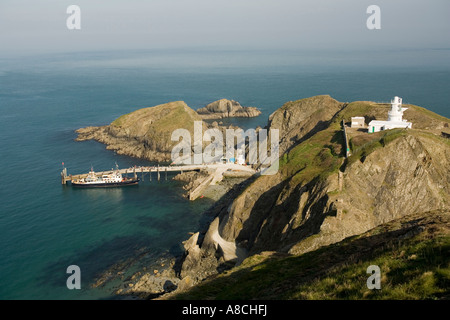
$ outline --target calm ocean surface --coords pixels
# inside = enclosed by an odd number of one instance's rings
[[[428,62],[421,65],[396,64],[403,59],[400,53],[377,60],[373,65],[356,57],[344,59],[319,56],[312,61],[301,57],[269,55],[255,60],[248,52],[211,55],[196,52],[173,54],[162,52],[118,53],[113,54],[97,53],[63,54],[48,56],[0,59],[0,276],[0,299],[95,299],[111,297],[113,285],[97,288],[90,287],[97,276],[119,261],[129,261],[129,273],[149,263],[162,254],[172,255],[180,252],[180,242],[188,238],[188,232],[196,231],[202,223],[202,212],[212,204],[209,199],[200,199],[192,203],[182,198],[181,184],[167,179],[159,182],[146,180],[137,187],[99,190],[79,190],[61,186],[60,175],[62,161],[71,173],[87,172],[92,165],[98,171],[111,169],[116,161],[121,168],[149,163],[144,161],[118,155],[96,142],[75,142],[75,129],[91,125],[106,125],[121,115],[137,109],[182,99],[194,110],[220,98],[235,99],[245,106],[258,106],[264,113],[258,118],[232,120],[237,124],[247,128],[265,125],[269,115],[285,102],[320,94],[328,94],[340,101],[368,100],[386,102],[396,95],[402,97],[405,103],[420,105],[450,118],[450,70],[448,60],[445,66]],[[67,290],[66,285],[66,268],[73,263],[81,268],[82,290]]]

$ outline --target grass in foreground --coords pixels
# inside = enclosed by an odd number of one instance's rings
[[[246,259],[242,265],[203,283],[182,294],[175,296],[176,299],[446,299],[450,298],[450,212],[437,211],[409,217],[379,227],[363,235],[350,238],[340,243],[298,256],[284,256],[277,254],[259,254]],[[369,276],[366,272],[369,265],[378,265],[381,270],[381,290],[368,290],[366,283]]]

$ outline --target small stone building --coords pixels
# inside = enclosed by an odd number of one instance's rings
[[[351,120],[351,128],[364,128],[365,126],[365,118],[363,117],[352,117]]]

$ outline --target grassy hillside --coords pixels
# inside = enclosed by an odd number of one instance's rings
[[[449,297],[449,260],[450,238],[449,215],[447,211],[422,212],[447,208],[448,188],[448,139],[441,136],[441,130],[445,130],[449,120],[419,107],[409,106],[407,119],[413,119],[413,129],[395,129],[373,134],[352,127],[349,134],[352,157],[345,159],[342,121],[349,122],[352,116],[365,116],[366,122],[386,117],[390,106],[368,102],[354,102],[343,106],[330,120],[322,121],[319,129],[311,131],[299,138],[292,128],[287,151],[280,157],[280,170],[275,177],[261,176],[251,183],[234,201],[230,210],[223,211],[221,236],[244,246],[251,255],[239,266],[199,284],[187,292],[177,294],[176,299],[437,299]],[[369,275],[365,272],[370,265],[379,265],[382,273],[382,290],[371,291],[365,286]],[[203,258],[208,246],[199,256]],[[392,222],[379,227],[385,221]],[[293,119],[289,115],[282,119]]]
[[[192,131],[193,129],[194,121],[200,121],[201,119],[193,109],[189,108],[182,100],[152,107],[140,109],[121,116],[112,122],[111,125],[119,128],[123,127],[129,130],[138,132],[145,135],[149,130],[156,132],[171,132],[179,128],[185,128]]]
[[[365,116],[367,123],[374,119],[385,119],[391,105],[362,101],[348,103],[340,112],[335,115],[326,129],[317,133],[307,140],[293,148],[282,156],[280,160],[280,170],[287,177],[297,174],[297,179],[309,181],[318,175],[326,175],[336,171],[343,161],[338,159],[344,157],[343,148],[342,120],[349,122],[352,116]],[[359,160],[376,149],[384,146],[398,138],[405,135],[408,130],[402,129],[395,129],[371,134],[361,133],[349,140],[352,155],[349,159],[349,163]],[[447,131],[450,120],[424,108],[412,105],[405,105],[408,109],[405,113],[405,118],[413,121],[413,131],[421,131],[423,135],[425,131],[431,134],[440,135],[440,130]],[[448,139],[440,139],[448,143]]]
[[[78,134],[77,141],[82,141],[94,139],[107,145],[107,149],[115,150],[118,154],[122,154],[152,161],[163,162],[172,161],[171,156],[171,152],[173,148],[178,142],[172,141],[172,133],[177,129],[186,129],[193,135],[195,121],[201,121],[200,116],[183,101],[176,101],[152,107],[143,108],[121,116],[107,126],[81,128],[76,131]],[[203,122],[203,130],[206,130],[206,124]]]
[[[450,211],[435,211],[406,217],[378,227],[362,235],[352,237],[337,244],[298,256],[289,256],[272,253],[264,253],[250,257],[239,266],[212,279],[206,281],[187,292],[176,295],[174,299],[446,299],[450,298]],[[369,275],[366,271],[369,265],[379,265],[381,272],[381,290],[368,290],[366,282]]]

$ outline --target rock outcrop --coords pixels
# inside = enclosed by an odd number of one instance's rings
[[[321,130],[327,127],[328,123],[337,112],[342,108],[344,104],[334,99],[328,95],[322,95],[288,102],[269,116],[268,129],[279,129],[279,154],[281,155],[293,145],[300,142],[304,137],[308,137]]]
[[[176,101],[152,107],[140,109],[120,117],[107,126],[82,128],[76,131],[78,134],[77,141],[81,141],[93,139],[98,141],[107,145],[107,149],[115,150],[117,153],[158,162],[171,161],[171,152],[173,148],[178,142],[171,141],[172,132],[176,129],[187,129],[193,138],[194,125],[194,121],[202,121],[200,117],[194,110],[190,108],[182,101]],[[206,124],[203,122],[203,131],[206,131]]]
[[[360,235],[350,237],[338,243],[302,255],[292,255],[271,251],[267,251],[256,254],[243,261],[241,265],[201,283],[186,291],[175,291],[162,297],[164,299],[193,300],[324,300],[448,300],[450,296],[448,288],[448,277],[450,257],[448,254],[450,238],[450,210],[435,210],[405,216],[380,225]],[[381,290],[371,290],[366,285],[370,265],[379,265],[381,274],[380,281]]]
[[[350,236],[360,234],[382,224],[406,215],[434,210],[450,208],[450,199],[449,195],[450,185],[450,147],[430,137],[412,133],[398,138],[384,147],[376,150],[365,157],[362,161],[358,160],[347,166],[343,172],[342,179],[342,191],[337,186],[337,174],[331,176],[324,182],[320,191],[307,196],[305,204],[322,203],[322,209],[315,212],[310,210],[310,219],[317,215],[321,227],[308,237],[304,237],[301,226],[294,228],[288,224],[284,230],[285,245],[283,249],[293,254],[298,254],[313,250],[319,247],[340,241]],[[304,219],[301,223],[305,225],[309,221]]]
[[[232,117],[255,117],[260,116],[261,112],[258,108],[254,107],[244,107],[240,105],[240,103],[233,100],[221,99],[211,103],[204,107],[197,110],[197,113],[204,119],[218,119]]]
[[[182,187],[186,192],[182,195],[186,198],[189,199],[190,192],[196,189],[204,180],[210,176],[210,173],[206,170],[202,171],[190,171],[177,174],[173,179],[173,180],[180,181],[184,182],[186,184]]]
[[[107,126],[81,128],[75,131],[79,134],[75,141],[95,140],[105,144],[108,149],[116,151],[117,153],[157,162],[171,162],[171,151],[178,141],[171,141],[171,135],[175,129],[187,129],[190,133],[192,142],[194,138],[194,121],[201,121],[205,119],[217,119],[225,117],[254,117],[262,113],[255,107],[242,107],[239,103],[232,100],[223,99],[212,103],[196,112],[182,101],[172,102],[152,107],[140,109],[120,117]],[[204,121],[201,128],[203,133],[209,128],[216,128],[224,132],[228,128],[236,129],[237,127],[230,125],[226,127],[216,123],[208,124]],[[207,145],[207,141],[203,141],[203,148]]]

